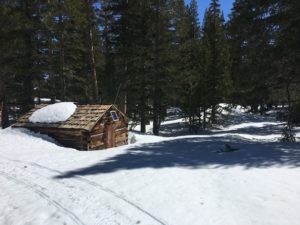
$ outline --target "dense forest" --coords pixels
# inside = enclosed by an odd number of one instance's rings
[[[40,102],[41,98],[49,98],[53,103],[57,101],[71,101],[83,104],[116,104],[134,121],[141,122],[141,132],[145,132],[145,127],[149,120],[153,121],[153,133],[158,135],[161,121],[165,118],[167,108],[171,106],[180,107],[188,118],[192,132],[205,128],[211,123],[215,123],[217,116],[217,104],[222,103],[238,104],[251,107],[251,111],[261,113],[272,107],[286,106],[287,138],[293,140],[292,127],[300,113],[300,0],[236,0],[226,22],[218,0],[212,0],[210,6],[206,10],[203,21],[199,21],[197,1],[193,0],[187,5],[184,0],[147,0],[143,1],[109,0],[1,0],[0,9],[0,65],[0,98],[8,112],[4,120],[8,126],[8,115],[13,120]]]

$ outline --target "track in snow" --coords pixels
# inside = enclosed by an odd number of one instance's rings
[[[58,201],[54,200],[48,195],[45,192],[41,191],[42,187],[36,184],[34,185],[29,184],[29,183],[24,181],[20,179],[18,179],[2,171],[0,171],[0,175],[11,181],[15,183],[23,186],[28,189],[32,191],[40,197],[48,202],[49,204],[53,206],[65,215],[66,215],[75,223],[73,224],[81,225],[85,225],[73,212],[66,208],[60,203]]]
[[[149,217],[153,220],[158,224],[163,225],[167,225],[167,223],[158,218],[140,206],[115,192],[112,190],[102,185],[90,180],[76,174],[75,178],[72,178],[94,187],[101,190],[102,191],[109,194],[115,198],[116,198],[128,204],[137,210]],[[22,164],[29,166],[29,165],[36,168],[43,169],[47,171],[61,175],[64,173],[61,171],[44,166],[33,162],[25,162],[27,161],[9,159],[5,158],[5,160]]]

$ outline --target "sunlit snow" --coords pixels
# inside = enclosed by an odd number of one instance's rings
[[[70,102],[60,102],[62,103],[57,103],[49,105],[46,106],[36,111],[29,117],[29,121],[35,123],[53,123],[66,121],[75,111],[77,107],[74,103]]]
[[[54,224],[83,225],[114,225],[118,224],[127,225],[139,224],[148,225],[254,225],[299,225],[300,217],[300,143],[280,143],[282,124],[275,121],[274,117],[264,117],[241,112],[234,113],[233,124],[202,135],[186,135],[176,136],[169,134],[165,137],[139,133],[135,131],[128,134],[132,144],[102,151],[83,152],[57,145],[54,140],[44,135],[36,134],[24,129],[10,129],[0,130],[0,183],[1,187],[0,198],[0,224],[13,224],[50,225]],[[176,132],[177,125],[185,122],[180,119],[163,123],[161,128],[166,132]],[[230,153],[221,152],[226,144],[238,149],[238,151]],[[300,129],[296,127],[297,137],[300,138]]]

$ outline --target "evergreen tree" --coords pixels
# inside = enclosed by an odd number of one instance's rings
[[[291,141],[295,141],[293,130],[293,122],[292,113],[293,107],[297,105],[300,101],[299,97],[300,91],[300,42],[298,37],[300,34],[300,12],[299,14],[300,6],[299,2],[290,0],[286,1],[275,1],[275,0],[270,3],[272,8],[271,15],[271,20],[273,27],[277,27],[275,39],[275,45],[274,62],[276,74],[275,81],[279,90],[283,90],[283,91],[288,108],[287,124],[285,129],[283,130],[284,134],[284,140]]]
[[[222,14],[220,10],[220,6],[218,0],[212,0],[210,6],[205,14],[203,29],[202,46],[202,53],[204,57],[202,61],[203,69],[202,78],[201,76],[200,80],[203,85],[201,87],[201,93],[205,100],[204,105],[204,109],[209,106],[211,106],[211,121],[215,123],[216,115],[216,105],[222,102],[227,101],[231,91],[231,84],[230,65],[229,50],[225,32],[224,19]]]
[[[105,100],[109,102],[115,102],[124,107],[134,120],[139,120],[141,124],[141,132],[145,132],[146,123],[149,118],[149,104],[150,82],[147,72],[147,63],[149,60],[148,52],[150,48],[149,31],[151,15],[150,3],[142,1],[104,1],[102,4],[102,14],[101,18],[102,24],[102,32],[103,48],[105,59],[105,69],[103,78],[104,86],[103,85]]]
[[[91,2],[85,1],[77,1],[73,0],[63,1],[58,0],[56,1],[48,1],[47,10],[44,16],[46,26],[48,30],[48,69],[45,80],[46,86],[57,91],[50,94],[53,100],[58,97],[61,100],[71,100],[81,102],[97,102],[98,95],[97,86],[96,67],[95,48],[97,42],[99,46],[99,39],[96,41],[96,30],[90,25],[97,26],[94,22],[95,15],[90,13]]]
[[[126,105],[127,112],[134,118],[138,119],[141,124],[141,132],[145,132],[145,126],[151,116],[154,121],[154,133],[158,134],[159,125],[165,112],[167,93],[166,82],[167,84],[169,45],[169,14],[166,1],[156,1],[110,1],[104,2],[102,10],[105,17],[102,17],[103,27],[102,36],[104,44],[106,63],[107,72],[112,71],[110,78],[106,75],[103,81],[108,85],[106,88],[106,96],[122,105]],[[109,91],[107,87],[113,87]]]
[[[34,88],[35,83],[39,78],[44,64],[43,55],[44,55],[43,48],[43,27],[41,21],[40,12],[42,9],[42,4],[38,1],[27,1],[9,1],[1,4],[1,52],[4,52],[1,56],[1,81],[1,97],[7,101],[18,105],[21,110],[20,113],[26,112],[28,110],[33,106]]]
[[[153,133],[158,136],[159,132],[160,124],[162,122],[166,109],[169,72],[168,74],[168,70],[170,43],[170,34],[169,30],[170,24],[170,17],[167,5],[167,1],[159,0],[154,0],[150,6],[152,10],[153,20],[149,22],[151,22],[149,36],[150,40],[153,45],[149,50],[150,61],[149,62],[149,70],[147,71],[151,73],[151,92],[153,124]]]
[[[200,71],[199,63],[200,43],[200,28],[198,20],[198,13],[197,2],[194,0],[189,5],[185,6],[183,1],[175,1],[174,14],[172,18],[174,22],[173,34],[174,62],[172,74],[175,74],[174,81],[174,87],[172,88],[175,92],[173,95],[177,102],[184,111],[189,119],[190,127],[190,132],[192,132],[196,122],[195,118],[197,110],[199,107],[199,100],[197,94],[198,79]]]
[[[231,46],[231,53],[233,61],[232,67],[232,71],[235,89],[233,97],[234,102],[240,104],[251,105],[253,111],[257,111],[259,105],[269,104],[271,98],[268,86],[272,76],[268,75],[271,73],[269,65],[272,64],[271,58],[272,44],[272,34],[273,30],[269,25],[266,20],[268,13],[267,1],[262,2],[245,0],[237,0],[234,4],[228,25],[229,35]]]
[[[96,51],[95,47],[97,42],[95,44],[96,36],[96,35],[98,28],[96,21],[96,16],[95,16],[93,0],[86,0],[86,23],[87,21],[86,27],[87,27],[86,31],[88,35],[87,41],[88,47],[88,55],[89,60],[88,60],[91,82],[93,102],[96,103],[100,102],[99,95],[98,80],[97,76],[96,65],[96,55],[95,51]]]

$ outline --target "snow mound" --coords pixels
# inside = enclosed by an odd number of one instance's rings
[[[229,115],[242,114],[247,112],[248,110],[247,108],[240,105],[236,105],[224,103],[221,103],[217,105],[217,107],[219,111],[222,115]]]
[[[75,111],[77,107],[73,102],[61,102],[63,103],[58,103],[50,105],[47,106],[40,109],[35,112],[29,117],[29,121],[35,123],[50,123],[63,122],[67,120]]]
[[[128,139],[130,144],[142,144],[151,143],[155,143],[168,140],[172,140],[170,138],[158,136],[146,134],[144,134],[133,132],[129,132],[129,136]]]

